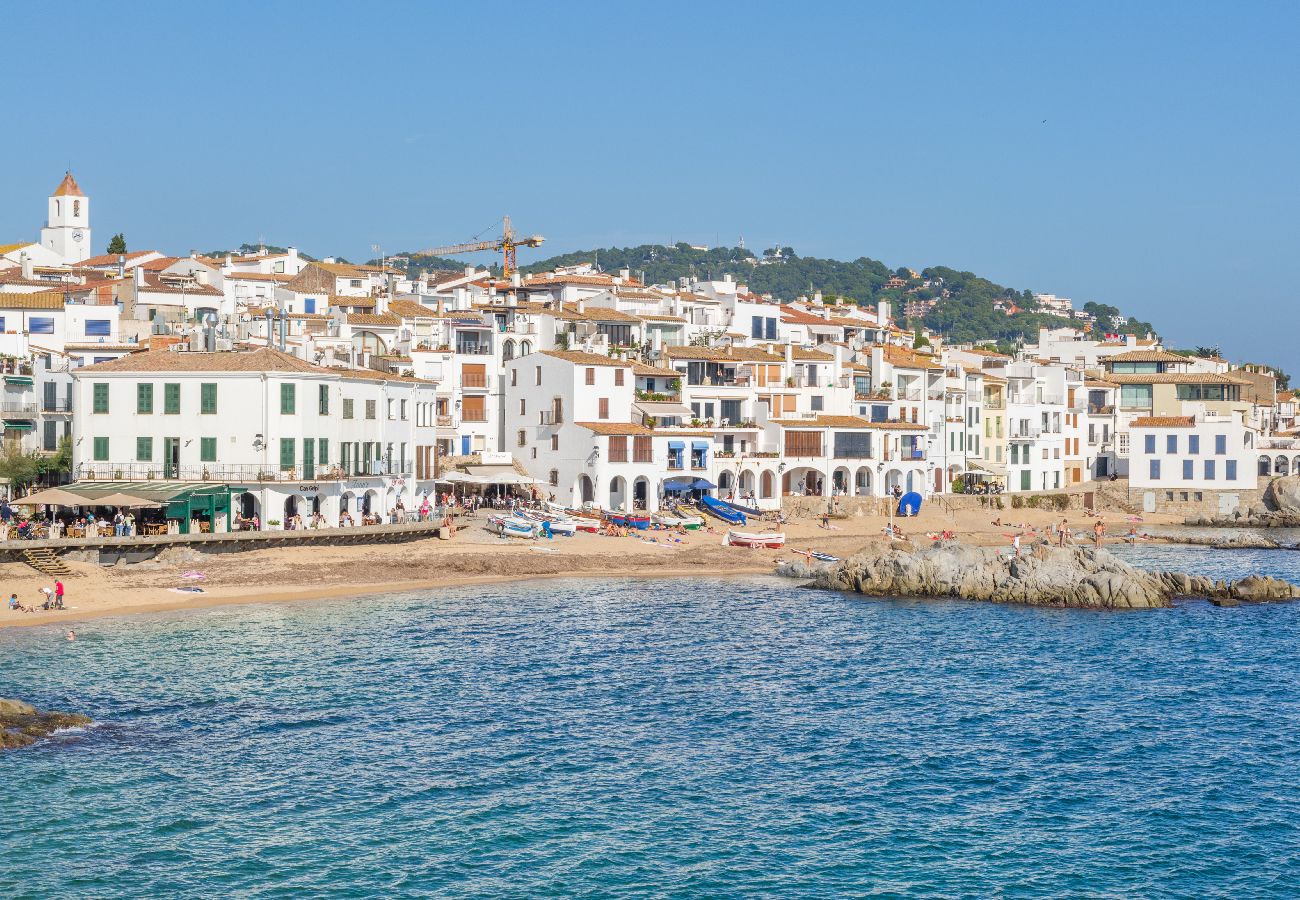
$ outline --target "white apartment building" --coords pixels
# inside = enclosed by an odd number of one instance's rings
[[[174,481],[216,486],[229,497],[228,507],[235,516],[260,518],[265,525],[320,512],[331,527],[347,512],[359,524],[362,514],[387,515],[399,501],[412,510],[422,494],[433,490],[432,467],[434,385],[417,379],[367,370],[326,369],[270,348],[247,351],[209,352],[166,350],[147,351],[73,371],[74,475],[81,481],[147,482]],[[213,530],[227,530],[230,521],[211,521]]]
[[[1229,514],[1240,504],[1240,492],[1256,488],[1257,434],[1245,425],[1240,414],[1210,412],[1202,407],[1188,415],[1137,417],[1130,422],[1130,492],[1140,497],[1146,512],[1203,510],[1216,514]]]

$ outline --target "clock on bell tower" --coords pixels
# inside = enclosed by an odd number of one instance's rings
[[[47,225],[41,231],[41,244],[61,257],[66,264],[79,263],[90,257],[91,235],[89,221],[89,199],[82,191],[69,171],[49,199]]]

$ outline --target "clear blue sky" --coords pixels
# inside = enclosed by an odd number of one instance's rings
[[[521,228],[548,236],[540,255],[588,247],[677,240],[793,246],[801,254],[969,269],[1007,285],[1114,304],[1159,326],[1173,345],[1220,344],[1231,359],[1263,358],[1300,374],[1300,225],[1300,53],[1300,4],[682,3],[642,4],[191,4],[69,3],[6,9],[7,140],[0,143],[0,242],[36,237],[46,198],[69,163],[92,199],[96,251],[119,229],[133,248],[208,249],[257,239],[350,258],[462,240],[509,212]]]

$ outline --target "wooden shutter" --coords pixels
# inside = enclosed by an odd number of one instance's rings
[[[598,418],[603,420],[609,418],[609,402],[608,398],[599,398],[598,403]]]
[[[466,395],[462,399],[462,420],[469,422],[482,422],[486,421],[485,397],[481,395],[475,396]]]
[[[595,385],[595,367],[587,367],[585,374],[585,385]]]
[[[609,436],[609,460],[612,462],[627,462],[627,437],[621,436]]]
[[[822,437],[821,432],[811,431],[785,431],[785,455],[792,457],[822,457]]]

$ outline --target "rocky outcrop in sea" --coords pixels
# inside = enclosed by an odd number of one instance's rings
[[[1042,542],[1018,558],[987,549],[953,543],[918,550],[896,543],[890,546],[874,545],[834,565],[815,567],[802,562],[782,563],[777,574],[810,580],[810,586],[877,596],[954,598],[989,602],[1077,608],[1140,609],[1168,607],[1179,597],[1202,597],[1228,604],[1300,599],[1300,588],[1276,578],[1253,576],[1231,583],[1179,572],[1151,572],[1135,568],[1103,550],[1084,548],[1054,548]]]
[[[0,698],[0,750],[26,746],[61,729],[90,725],[90,718],[82,714],[38,710],[29,704],[17,700]]]

